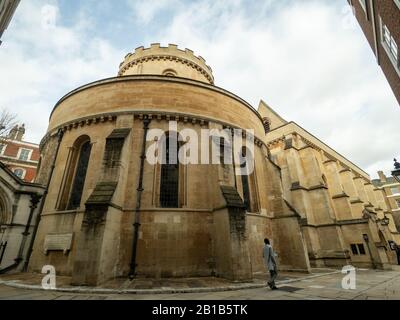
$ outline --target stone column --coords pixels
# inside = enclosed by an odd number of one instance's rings
[[[362,213],[363,209],[364,209],[363,204],[359,197],[355,184],[354,179],[354,175],[350,168],[342,168],[340,171],[340,176],[342,184],[344,188],[345,193],[351,198],[349,198],[351,213],[351,218],[354,219],[358,219],[362,217]]]
[[[216,275],[235,281],[247,281],[252,279],[252,271],[248,241],[246,234],[246,210],[242,199],[238,190],[241,186],[239,176],[235,176],[235,165],[233,161],[232,165],[221,163],[213,166],[217,175],[214,180],[216,186],[219,186],[220,190],[216,190],[216,197],[214,200],[214,205],[216,209],[213,214],[214,228],[213,239],[215,270]],[[221,143],[223,143],[228,153],[237,152],[241,150],[232,150],[232,141],[222,141],[216,137],[212,137],[211,142],[214,146],[214,150],[218,149],[221,150]],[[220,125],[210,124],[210,129],[222,129]]]
[[[324,162],[326,170],[327,177],[330,190],[335,211],[335,215],[337,220],[347,220],[352,219],[352,215],[351,206],[349,201],[350,197],[345,191],[343,186],[341,182],[341,177],[339,171],[339,167],[337,161],[332,160],[328,160]]]

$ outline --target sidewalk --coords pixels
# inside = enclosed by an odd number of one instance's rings
[[[182,288],[195,280],[201,281],[202,285],[208,281],[204,279],[179,279],[180,289],[175,289],[159,287],[149,291],[149,289],[128,289],[133,292],[125,291],[121,288],[110,289],[107,291],[103,288],[103,292],[98,288],[83,288],[82,292],[68,291],[69,287],[61,283],[67,279],[58,279],[58,286],[62,288],[57,291],[42,290],[40,286],[27,284],[27,280],[16,282],[10,279],[6,280],[2,278],[8,285],[0,283],[0,300],[151,300],[159,302],[175,300],[195,300],[199,301],[210,300],[216,301],[233,300],[331,300],[400,300],[400,269],[395,268],[391,270],[377,270],[357,269],[356,284],[356,289],[346,289],[342,287],[343,274],[339,272],[331,273],[315,273],[311,275],[300,275],[296,278],[293,274],[286,281],[282,276],[277,290],[273,291],[266,287],[261,279],[246,285],[250,288],[244,288],[239,284],[225,283],[235,288],[202,287],[198,288]],[[175,279],[165,280],[164,285],[176,286]],[[213,279],[219,283],[221,279]],[[22,277],[29,277],[26,275],[18,275]],[[140,284],[133,282],[132,286]],[[94,292],[89,291],[94,289]]]
[[[131,281],[125,278],[116,279],[108,282],[100,287],[75,287],[70,285],[71,279],[70,277],[57,276],[56,282],[57,289],[48,291],[72,293],[105,294],[166,294],[189,293],[202,293],[232,291],[248,289],[266,288],[267,274],[256,274],[253,282],[239,283],[232,282],[221,278],[210,277],[200,278],[160,279],[138,278]],[[44,274],[19,273],[21,274],[5,275],[0,276],[0,285],[4,285],[12,288],[32,290],[44,290],[41,285]],[[328,275],[340,273],[340,271],[329,269],[313,269],[310,274],[299,273],[283,272],[278,276],[277,283],[279,285],[321,277]]]

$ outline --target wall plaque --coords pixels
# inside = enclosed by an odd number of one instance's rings
[[[69,233],[67,234],[50,234],[46,235],[44,243],[44,253],[47,255],[49,251],[63,251],[64,255],[68,254],[71,249],[72,243],[73,233]]]

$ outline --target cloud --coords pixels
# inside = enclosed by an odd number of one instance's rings
[[[178,6],[179,1],[173,0],[154,0],[148,1],[132,0],[128,0],[128,4],[131,8],[133,10],[134,16],[138,19],[140,23],[147,24],[153,21],[154,18],[161,12],[169,8]]]
[[[193,1],[173,0],[140,1],[126,0],[122,3],[105,0],[94,7],[83,4],[59,1],[31,0],[21,2],[0,49],[0,89],[0,106],[15,110],[27,126],[27,139],[39,141],[47,128],[47,118],[53,106],[61,96],[80,85],[101,78],[116,75],[120,60],[136,45],[148,45],[153,42],[175,43],[183,48],[187,47],[206,58],[208,64],[213,68],[216,84],[239,95],[256,107],[262,98],[287,120],[293,120],[374,176],[379,168],[388,172],[392,167],[392,158],[400,153],[397,142],[400,138],[398,127],[399,107],[380,68],[346,1],[310,0],[299,1],[287,0],[255,0],[251,1],[237,0],[197,0]],[[112,15],[105,15],[113,7],[118,8]],[[64,23],[68,10],[70,24]],[[100,26],[105,24],[108,30],[102,30]],[[133,38],[141,43],[130,42]]]
[[[400,133],[398,126],[399,107],[389,86],[376,62],[375,58],[346,1],[310,1],[289,2],[274,9],[275,2],[268,3],[263,10],[264,18],[259,17],[259,1],[252,8],[244,7],[244,2],[237,1],[232,5],[225,1],[220,2],[204,1],[187,6],[180,12],[176,13],[168,27],[160,29],[158,35],[151,34],[151,39],[158,38],[164,43],[173,42],[192,49],[204,56],[213,69],[216,83],[246,99],[256,107],[261,97],[286,119],[292,119],[375,177],[377,169],[391,170],[393,156],[399,153],[398,144]]]
[[[0,51],[0,68],[2,75],[0,79],[0,107],[8,109],[17,114],[20,121],[26,123],[27,131],[26,139],[39,142],[47,130],[48,117],[54,105],[64,94],[78,86],[90,81],[116,74],[118,64],[124,55],[122,51],[115,49],[108,40],[97,37],[88,37],[85,31],[90,27],[87,23],[90,19],[81,14],[73,27],[68,28],[58,24],[62,14],[56,2],[37,0],[32,0],[21,2]]]

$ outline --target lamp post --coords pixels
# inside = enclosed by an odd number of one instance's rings
[[[396,181],[400,183],[400,164],[395,158],[394,160],[394,165],[395,169],[392,172],[392,176],[394,177]]]
[[[382,226],[386,226],[389,225],[390,221],[390,220],[385,214],[385,217],[381,220],[381,224]]]

